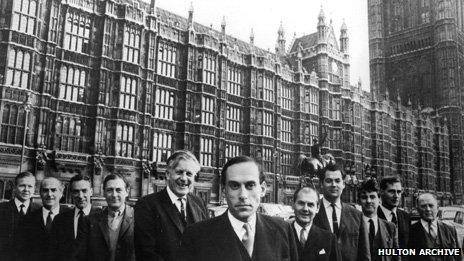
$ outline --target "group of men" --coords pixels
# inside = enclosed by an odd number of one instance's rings
[[[401,256],[378,256],[378,248],[456,248],[458,244],[455,229],[437,220],[438,204],[434,194],[424,194],[419,196],[417,207],[422,219],[411,227],[409,215],[399,208],[402,191],[401,181],[396,177],[384,177],[378,186],[376,179],[368,179],[361,184],[358,194],[362,211],[340,200],[344,187],[344,172],[336,165],[330,164],[320,171],[321,198],[317,189],[311,186],[300,187],[294,194],[295,221],[289,222],[257,213],[261,198],[265,196],[267,187],[264,174],[259,165],[252,157],[240,156],[230,159],[222,169],[220,182],[229,209],[220,216],[209,219],[205,203],[198,197],[190,193],[200,168],[199,162],[191,152],[183,150],[174,152],[167,160],[166,177],[167,188],[139,199],[133,209],[126,201],[130,191],[130,185],[124,176],[117,174],[106,175],[103,182],[103,193],[108,206],[104,210],[91,206],[92,186],[89,177],[78,174],[69,181],[70,190],[75,207],[71,209],[60,206],[59,202],[63,194],[63,185],[57,178],[47,177],[41,181],[39,192],[42,202],[42,207],[31,200],[35,187],[35,177],[27,171],[16,176],[14,199],[0,204],[0,260],[52,260],[147,261],[162,260],[199,261],[228,260],[260,261],[337,260],[349,261],[366,260],[401,260]]]

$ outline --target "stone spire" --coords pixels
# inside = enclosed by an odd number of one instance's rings
[[[346,53],[348,53],[349,47],[349,40],[348,36],[347,31],[348,30],[345,22],[345,19],[343,19],[343,22],[340,31],[340,51]]]

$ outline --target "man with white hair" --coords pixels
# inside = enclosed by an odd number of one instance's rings
[[[435,195],[430,193],[424,193],[419,196],[417,201],[418,211],[420,215],[420,221],[410,226],[409,248],[416,249],[417,254],[422,249],[441,249],[448,248],[450,249],[459,248],[457,237],[457,233],[455,228],[442,222],[437,219],[438,209],[438,203]],[[418,260],[432,261],[436,260],[449,261],[460,260],[460,256],[432,256],[416,255],[409,258],[412,261]]]

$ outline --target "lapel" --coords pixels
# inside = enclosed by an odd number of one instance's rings
[[[75,239],[74,232],[74,218],[75,210],[72,210],[62,214],[63,216],[64,228],[62,229],[66,230],[63,232],[70,237],[68,238],[73,240]]]
[[[316,225],[312,224],[311,228],[308,234],[308,239],[305,244],[304,249],[307,249],[312,250],[310,249],[318,250],[314,248],[316,247],[315,246],[318,241],[318,240],[320,237],[321,239],[320,234],[315,227],[315,226]]]
[[[426,245],[426,233],[427,233],[421,223],[421,222],[420,218],[418,222],[414,224],[416,227],[416,229],[411,229],[411,235],[414,235],[414,237],[417,241],[417,243],[416,248],[417,246],[421,246],[421,247]]]
[[[301,252],[301,250],[302,250],[304,246],[301,245],[300,238],[297,232],[295,226],[295,222],[297,221],[293,221],[291,224],[291,227],[297,243],[298,251]],[[308,236],[307,241],[307,243],[310,235],[308,232]],[[311,229],[310,232],[312,229],[311,227]]]
[[[98,219],[98,225],[103,236],[105,240],[107,248],[108,247],[110,246],[108,227],[108,209],[106,209],[101,213],[99,214]]]
[[[351,218],[348,212],[349,212],[348,208],[345,203],[342,203],[341,201],[341,212],[339,230],[339,235],[341,235],[348,225],[348,223],[353,224],[353,222],[349,222],[351,221],[347,220]]]
[[[133,224],[133,217],[134,212],[133,208],[127,205],[126,204],[125,209],[123,219],[121,223],[121,226],[119,234],[119,239],[123,239],[127,233],[127,232],[132,224]]]
[[[379,206],[377,210],[378,219],[379,218],[386,220],[386,218],[385,214],[380,206]]]
[[[276,240],[276,235],[275,237],[276,230],[272,227],[267,225],[264,221],[260,214],[257,214],[256,227],[255,238],[253,250],[253,260],[269,260],[268,253],[272,253],[272,250],[277,249],[277,246],[275,246]]]
[[[442,246],[445,247],[451,247],[446,245],[445,244],[448,240],[449,237],[445,233],[446,228],[445,228],[443,223],[439,221],[437,221],[437,227],[438,231],[437,235],[441,241]]]
[[[215,246],[217,253],[218,260],[241,260],[240,251],[236,242],[240,242],[228,218],[227,211],[222,215],[220,216],[215,224],[215,227],[212,227],[210,231],[214,233],[214,234],[210,236],[210,240],[211,246]],[[255,236],[255,247],[256,245],[256,234]]]
[[[382,246],[380,247],[386,248],[390,248],[392,247],[390,243],[391,241],[391,236],[387,229],[387,225],[384,220],[380,219],[378,219],[378,232],[380,233],[380,237],[382,242]]]
[[[321,208],[320,206],[319,211],[316,215],[316,220],[318,220],[317,224],[318,226],[331,232],[330,225],[328,219],[327,214],[325,210],[325,206],[321,199]]]
[[[178,213],[179,212],[176,207],[172,202],[168,194],[166,189],[164,189],[164,190],[159,193],[161,193],[160,198],[160,202],[163,208],[166,212],[168,216],[170,219],[181,233],[183,233],[184,229],[183,224],[182,224],[180,219]]]
[[[202,220],[202,218],[200,215],[201,211],[201,207],[198,204],[194,199],[194,196],[189,193],[188,195],[187,193],[187,213],[191,213],[194,221],[194,223],[196,223]]]
[[[34,219],[37,220],[35,221],[40,223],[40,229],[41,229],[43,233],[48,233],[46,229],[43,217],[43,212],[42,208],[44,207],[42,207],[40,208],[34,213],[36,213],[36,217],[35,215]]]

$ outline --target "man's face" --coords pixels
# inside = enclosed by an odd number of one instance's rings
[[[266,188],[264,180],[260,185],[259,178],[259,170],[257,165],[253,162],[244,162],[229,166],[226,173],[226,178],[224,191],[229,209],[232,215],[236,218],[244,222],[247,222],[249,218],[255,215],[260,203],[260,198],[265,195]]]
[[[379,205],[380,201],[377,192],[370,192],[365,191],[361,192],[359,197],[361,208],[362,206],[362,212],[363,212],[365,216],[370,217],[374,216],[377,212],[377,209]]]
[[[322,191],[325,198],[330,201],[333,201],[340,197],[342,193],[345,186],[342,176],[342,173],[338,170],[336,171],[326,171],[325,173],[325,177],[321,184],[322,188]]]
[[[418,211],[420,215],[421,218],[426,221],[433,221],[436,219],[438,211],[438,206],[437,202],[433,196],[429,195],[424,195],[419,198],[418,203]]]
[[[84,180],[80,180],[72,183],[71,190],[73,201],[76,207],[81,210],[85,208],[90,204],[91,204],[91,197],[93,193],[91,186],[89,181]]]
[[[63,194],[63,189],[59,181],[53,178],[49,178],[42,181],[41,187],[40,190],[40,194],[42,201],[44,207],[49,210],[51,209],[59,206],[59,202]]]
[[[190,190],[193,185],[195,175],[199,172],[200,168],[194,161],[181,159],[179,161],[174,169],[168,169],[168,174],[166,177],[168,184],[169,188],[171,189],[173,193],[180,197],[184,196],[189,193]]]
[[[32,196],[34,192],[35,186],[35,178],[33,177],[24,177],[19,179],[15,188],[16,194],[16,198],[22,202],[29,200]]]
[[[299,192],[295,201],[293,205],[296,221],[300,226],[304,227],[312,223],[314,217],[318,212],[319,208],[318,201],[318,197],[315,191],[310,189],[304,188]]]
[[[381,193],[382,205],[388,209],[392,209],[399,206],[401,199],[402,191],[402,186],[400,182],[398,182],[391,184],[387,184],[387,185],[386,189],[381,191]]]
[[[126,189],[125,184],[123,180],[119,178],[115,178],[117,179],[108,180],[106,184],[106,186],[104,190],[104,195],[109,208],[113,209],[114,210],[120,209],[123,204],[125,204],[126,200],[128,196],[129,189]]]

